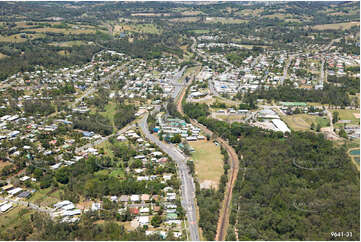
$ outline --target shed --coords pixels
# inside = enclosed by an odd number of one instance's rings
[[[24,191],[17,196],[17,197],[22,198],[28,198],[31,194],[32,193],[28,191]]]
[[[8,191],[8,192],[10,195],[14,195],[22,191],[24,189],[20,188],[15,188],[13,189]]]
[[[11,203],[7,203],[5,204],[0,207],[0,211],[2,212],[6,212],[7,211],[12,207],[13,207],[13,204]]]

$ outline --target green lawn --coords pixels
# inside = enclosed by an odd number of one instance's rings
[[[114,131],[116,128],[114,122],[114,116],[116,112],[116,107],[117,105],[115,103],[112,102],[108,103],[105,107],[105,112],[101,112],[100,114],[106,118],[110,120],[110,121],[113,126]]]
[[[312,122],[313,123],[314,123],[317,128],[318,123],[322,127],[320,128],[329,126],[329,121],[327,117],[322,117],[313,115],[303,114],[297,114],[295,115],[290,115],[282,116],[282,118],[292,130],[297,131],[306,131],[310,130]]]
[[[47,188],[45,189],[40,189],[35,192],[32,196],[33,197],[29,198],[29,202],[35,203],[39,203],[44,200],[47,193],[51,191],[51,188]]]
[[[346,109],[348,110],[342,109],[332,109],[328,110],[332,113],[336,111],[339,113],[340,120],[351,120],[353,124],[357,124],[359,123],[359,119],[354,116],[354,113],[359,113],[359,111],[357,110],[352,110]]]

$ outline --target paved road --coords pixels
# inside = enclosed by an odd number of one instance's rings
[[[227,184],[225,194],[225,198],[222,204],[222,209],[220,212],[219,220],[218,221],[217,228],[216,241],[220,241],[224,240],[228,226],[230,211],[229,213],[230,204],[232,196],[232,192],[234,185],[236,181],[239,168],[239,163],[238,156],[234,149],[224,140],[220,137],[217,137],[217,141],[223,146],[229,155],[230,159],[229,160],[231,167],[231,176]],[[206,134],[212,136],[213,132],[203,125],[197,122],[197,120],[190,119],[191,123],[199,128]],[[177,103],[177,111],[184,115],[182,104],[182,99],[187,95],[184,89]],[[191,85],[192,81],[187,85]]]
[[[323,86],[325,79],[325,75],[324,68],[325,60],[323,57],[322,60],[320,72],[320,84],[322,84]]]
[[[178,81],[182,76],[187,67],[188,66],[184,66],[181,70],[176,73],[171,82],[171,83],[174,87],[174,92],[172,94],[172,98],[175,99],[176,99],[179,94],[183,88],[184,86],[184,84],[183,83],[179,83]]]
[[[140,127],[146,138],[158,146],[162,150],[166,153],[176,162],[180,179],[181,179],[182,199],[181,203],[186,212],[188,222],[190,237],[191,241],[196,241],[200,240],[199,238],[197,220],[196,215],[195,192],[195,188],[193,179],[189,172],[188,168],[186,164],[186,157],[176,148],[172,145],[162,143],[158,138],[152,135],[149,131],[147,123],[147,119],[149,114],[147,113],[138,123]]]
[[[298,55],[296,54],[292,55],[290,55],[284,67],[283,74],[283,75],[280,80],[280,84],[283,85],[284,81],[287,77],[288,71],[288,69],[291,63],[293,58]]]

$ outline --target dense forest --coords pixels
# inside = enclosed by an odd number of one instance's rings
[[[325,84],[323,90],[319,89],[318,90],[312,89],[311,90],[307,89],[294,88],[291,84],[284,84],[283,86],[273,87],[267,90],[261,87],[254,92],[254,96],[260,99],[266,99],[269,101],[273,100],[280,101],[287,101],[291,100],[301,102],[318,102],[322,104],[328,104],[334,106],[339,106],[344,107],[350,105],[351,101],[347,93],[347,89],[344,87],[338,87],[334,85],[330,84]],[[353,84],[352,88],[355,88]]]
[[[243,158],[240,165],[244,168],[239,173],[232,197],[232,209],[230,219],[230,228],[227,236],[227,240],[235,240],[235,232],[238,232],[238,240],[332,240],[331,231],[350,231],[354,234],[352,238],[342,238],[349,240],[359,240],[359,212],[360,208],[359,199],[359,180],[358,173],[346,153],[346,147],[335,147],[331,141],[325,140],[323,136],[307,132],[293,132],[287,137],[279,132],[267,131],[238,123],[230,124],[203,116],[199,116],[198,121],[226,139]],[[188,106],[188,112],[193,113],[200,109],[194,105],[193,110],[189,111],[192,107]]]

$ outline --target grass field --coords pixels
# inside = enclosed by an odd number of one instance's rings
[[[268,18],[275,19],[273,18],[284,19],[291,18],[294,16],[290,14],[275,13],[273,14],[267,15],[263,15],[263,17]]]
[[[282,118],[292,130],[297,131],[309,131],[311,128],[311,124],[314,123],[316,127],[319,123],[321,125],[321,129],[323,127],[327,127],[329,123],[329,120],[325,117],[321,117],[312,115],[304,114],[297,114],[295,115],[290,115],[282,116]]]
[[[238,106],[240,103],[240,101],[236,101],[228,99],[221,97],[215,97],[216,101],[219,102],[224,103],[229,106],[233,106],[234,105]]]
[[[6,42],[19,43],[27,41],[29,39],[34,40],[32,39],[41,38],[45,37],[45,34],[38,33],[36,34],[27,34],[27,38],[23,38],[22,39],[21,34],[16,34],[8,36],[0,35],[0,42]]]
[[[183,11],[181,14],[185,16],[194,15],[198,15],[204,13],[200,11]]]
[[[184,17],[180,18],[173,18],[168,21],[175,22],[195,22],[200,20],[200,18],[198,17]]]
[[[72,41],[58,42],[50,43],[49,45],[61,47],[70,47],[75,46],[86,45],[87,43],[83,41],[79,41],[80,40],[76,41]]]
[[[113,125],[113,129],[115,129],[114,118],[114,116],[116,112],[116,104],[112,102],[108,103],[105,107],[105,112],[101,112],[100,114],[109,120],[110,120],[111,124]]]
[[[259,16],[260,13],[264,11],[264,10],[263,6],[262,8],[252,9],[244,9],[237,12],[235,14],[239,16],[250,16],[248,15],[255,16]]]
[[[341,109],[330,109],[329,111],[332,113],[336,111],[339,113],[340,120],[351,120],[351,123],[354,124],[358,124],[360,119],[357,119],[354,114],[354,113],[358,114],[359,112],[359,110]]]
[[[312,27],[313,29],[318,30],[337,30],[339,29],[344,30],[349,29],[354,26],[358,26],[361,24],[358,22],[347,22],[345,23],[338,23],[332,24],[316,25]]]
[[[219,114],[215,114],[215,117],[219,119],[221,119],[228,122],[235,121],[243,120],[246,117],[243,115],[233,115]]]
[[[196,141],[188,143],[195,151],[191,154],[195,164],[195,170],[198,178],[201,185],[212,184],[212,186],[218,186],[220,178],[223,173],[223,157],[220,151],[220,147],[209,141]]]
[[[44,28],[39,28],[28,30],[34,32],[41,33],[50,32],[55,33],[72,34],[93,34],[97,31],[93,29],[74,29],[68,28],[70,29],[60,28],[56,28],[46,27]]]
[[[51,188],[47,188],[45,189],[41,189],[35,192],[31,198],[29,198],[29,202],[35,203],[35,204],[43,206],[51,206],[60,200],[60,191],[58,190],[51,190]]]
[[[232,18],[216,17],[207,17],[206,19],[206,23],[214,23],[231,24],[236,24],[248,22],[247,20],[238,19]]]
[[[142,24],[124,23],[119,23],[114,26],[114,33],[119,33],[125,31],[135,32],[140,33],[159,34],[162,32],[155,24]]]

